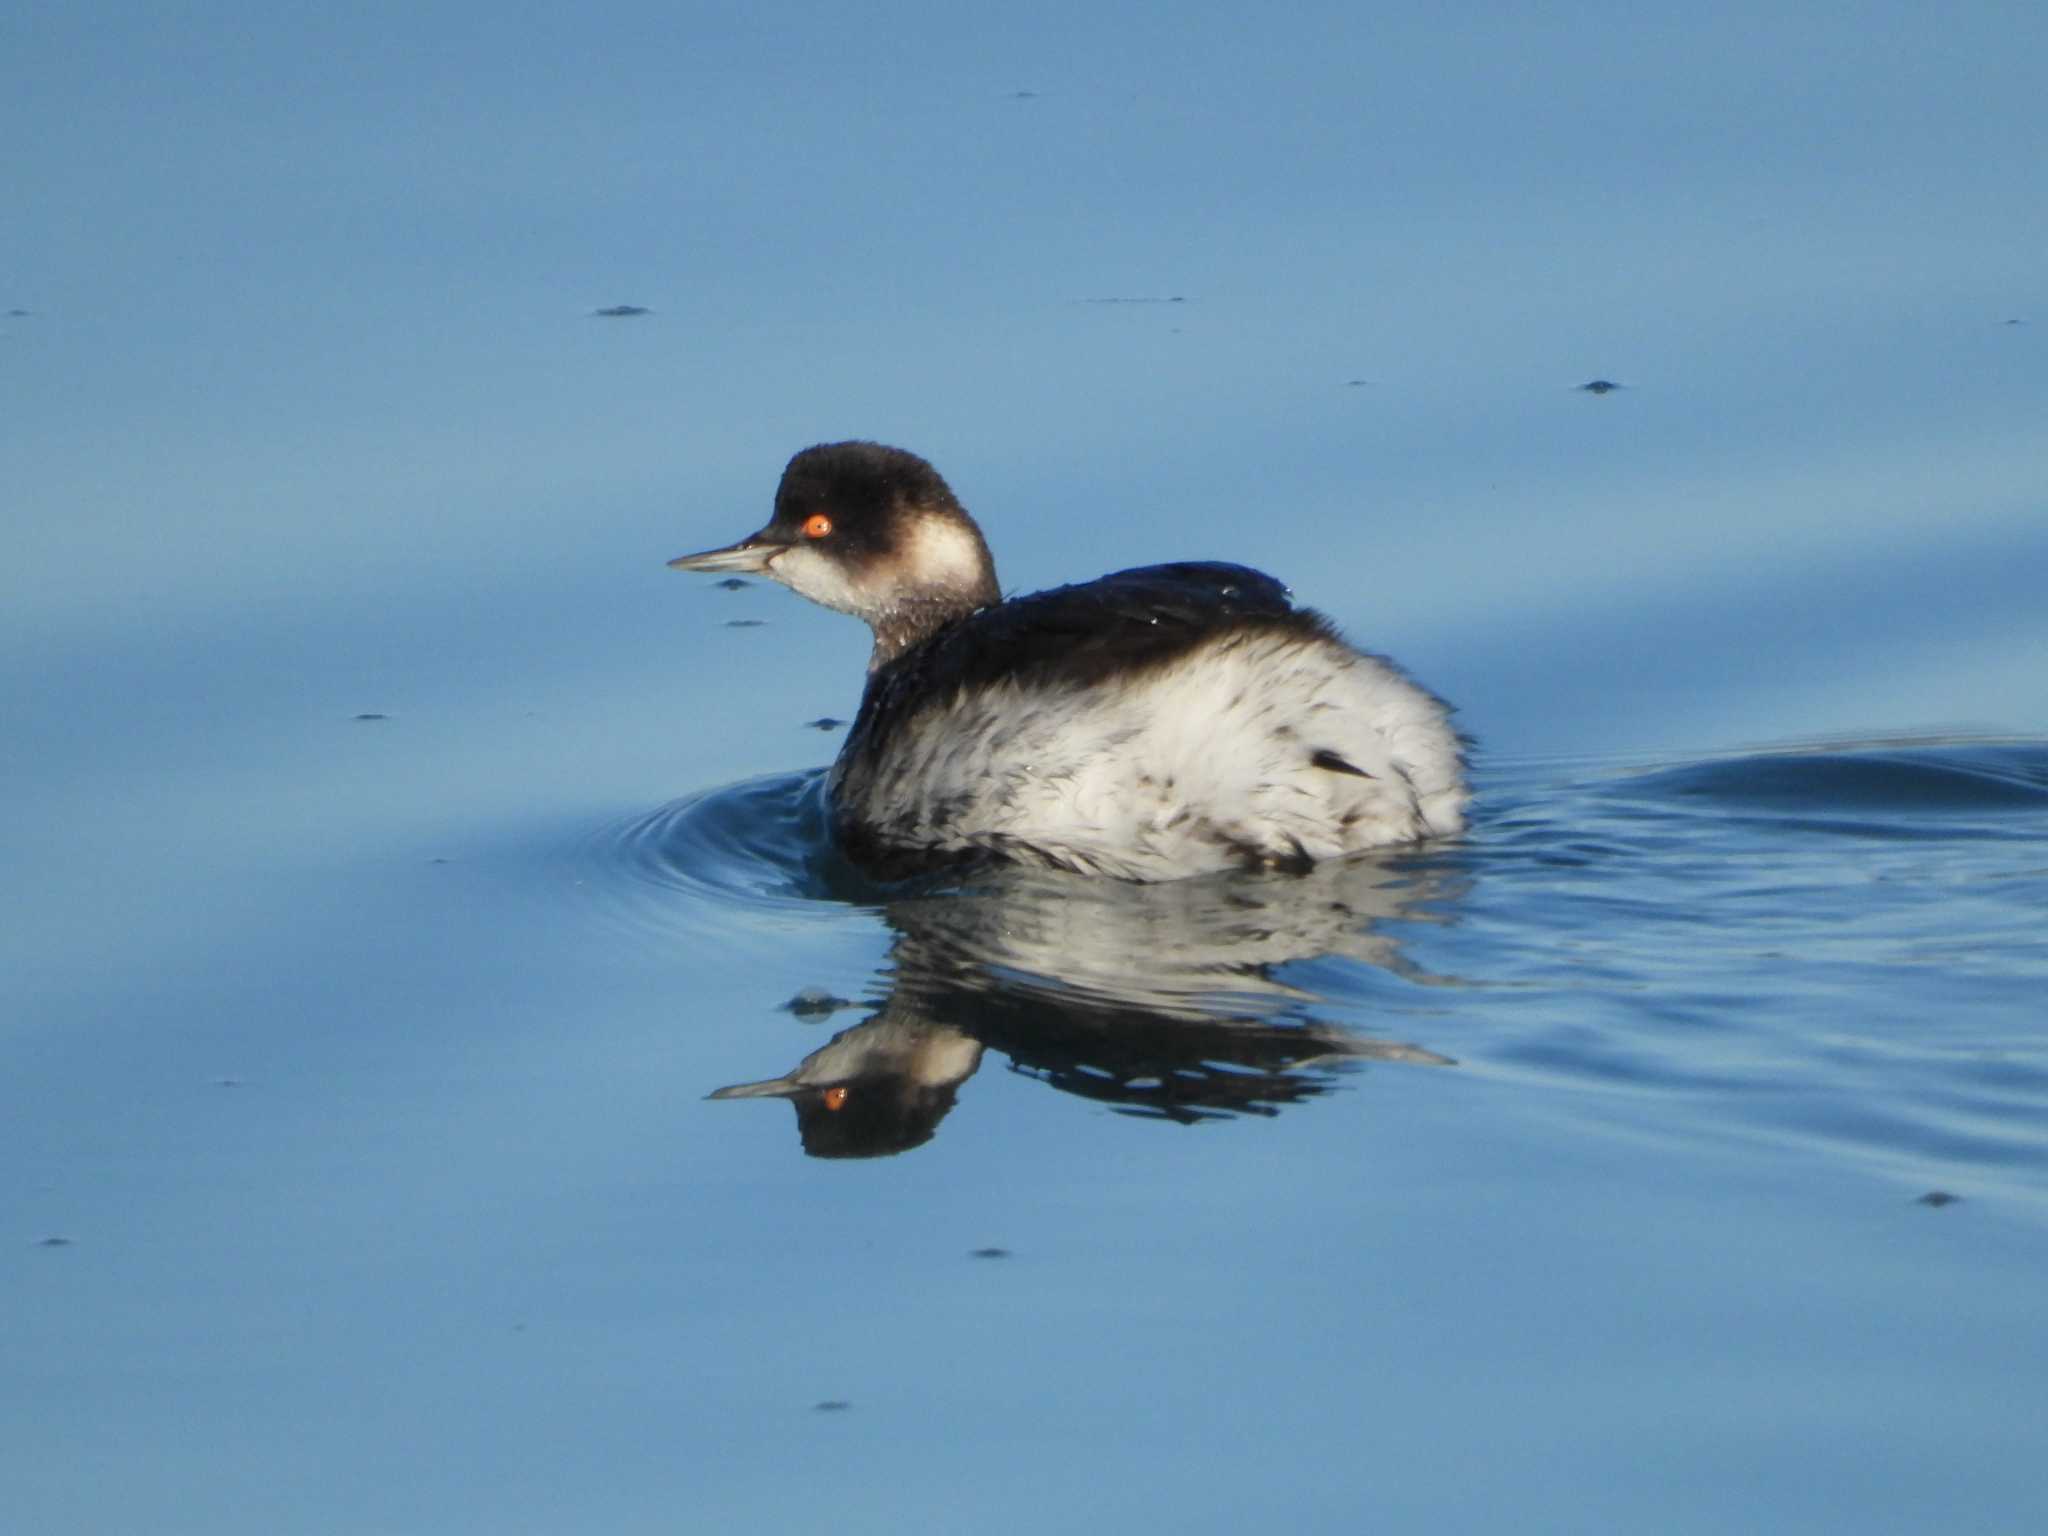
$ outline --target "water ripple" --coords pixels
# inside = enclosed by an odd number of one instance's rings
[[[1666,762],[1499,764],[1482,778],[1482,812],[1468,838],[1442,847],[1321,867],[1306,877],[1222,876],[1151,887],[1012,869],[888,887],[862,878],[831,846],[819,772],[765,778],[690,797],[611,827],[593,841],[594,885],[629,923],[714,944],[753,927],[832,923],[874,957],[883,1055],[958,1037],[998,1048],[1063,1089],[1139,1104],[1147,1082],[1186,1078],[1171,1037],[1210,1061],[1265,1051],[1251,1100],[1270,1106],[1302,1092],[1299,1060],[1336,1051],[1437,1064],[1522,1092],[1558,1093],[1592,1117],[1647,1116],[1663,1136],[1767,1135],[1837,1156],[1849,1151],[1952,1181],[2000,1169],[2047,1172],[2048,1061],[2035,1000],[2048,993],[2041,915],[2048,902],[2048,742],[1924,738],[1797,747]],[[828,1051],[806,1073],[845,1067]]]
[[[657,905],[677,897],[690,897],[767,912],[789,912],[821,904],[876,906],[894,889],[866,878],[839,853],[829,834],[824,769],[798,773],[767,776],[690,795],[603,829],[585,851],[601,876],[623,876],[642,901]]]
[[[1751,754],[1669,767],[1632,777],[1614,786],[1615,794],[1661,801],[1706,800],[1726,805],[1765,807],[1821,820],[1853,812],[1880,835],[1895,835],[1900,824],[1881,817],[2015,811],[2048,812],[2048,749],[2036,742],[1915,741],[1848,749],[1841,746]],[[1935,835],[1948,835],[1952,828],[1937,827]]]

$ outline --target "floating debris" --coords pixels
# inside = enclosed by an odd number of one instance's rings
[[[6,312],[8,318],[27,318],[31,316],[32,312],[24,308],[11,308]]]
[[[214,1079],[214,1086],[226,1089],[239,1088],[246,1085],[244,1080],[231,1076]]]
[[[843,720],[832,717],[821,717],[803,723],[805,727],[823,732],[828,732],[841,728],[847,723]]]
[[[727,591],[739,591],[753,584],[740,577],[726,577],[713,584],[716,588]]]
[[[1010,93],[1007,99],[1019,101],[1035,100],[1040,98],[1040,93],[1029,89],[1019,89]]]
[[[620,304],[597,309],[591,312],[593,317],[613,318],[631,318],[645,316],[653,313],[650,309],[640,306],[628,304]]]
[[[1579,391],[1602,395],[1626,388],[1622,384],[1603,378],[1597,378],[1576,387]]]
[[[842,1412],[850,1410],[852,1406],[851,1401],[840,1399],[829,1399],[814,1403],[812,1411],[820,1413]]]
[[[779,1007],[803,1021],[813,1021],[826,1018],[837,1011],[855,1006],[851,1001],[818,988],[804,988]]]
[[[375,722],[388,720],[389,716],[383,713],[365,712],[356,714],[352,718],[358,722]]]
[[[738,619],[725,621],[725,627],[742,628],[763,627],[767,621],[757,619]]]
[[[1088,298],[1079,301],[1086,304],[1105,305],[1177,304],[1188,302],[1184,296],[1119,296]]]
[[[45,1236],[36,1243],[38,1247],[48,1249],[66,1248],[74,1245],[73,1239],[59,1235]]]
[[[1919,1196],[1915,1203],[1933,1208],[1940,1208],[1961,1201],[1962,1197],[1946,1191],[1936,1189]]]
[[[1012,1257],[1012,1251],[1006,1248],[998,1246],[991,1246],[971,1250],[969,1257],[979,1260],[1000,1260]]]
[[[1352,378],[1345,381],[1345,387],[1352,388],[1369,386],[1373,382],[1364,378]]]

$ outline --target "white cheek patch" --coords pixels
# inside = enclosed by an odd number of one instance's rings
[[[915,590],[972,592],[980,585],[985,568],[985,549],[972,531],[947,518],[926,515],[912,526],[905,551],[910,586]]]
[[[768,566],[768,574],[802,596],[834,610],[864,616],[875,610],[875,595],[850,581],[846,567],[811,545],[794,545],[775,555]]]
[[[900,547],[874,570],[836,558],[827,546],[800,542],[773,555],[766,574],[820,605],[874,622],[900,610],[906,603],[978,592],[986,583],[988,572],[986,552],[974,531],[941,517],[923,517],[905,527]]]

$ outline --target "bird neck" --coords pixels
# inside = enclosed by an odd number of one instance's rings
[[[987,582],[971,589],[927,594],[892,604],[886,609],[868,617],[875,643],[868,667],[872,674],[919,646],[944,629],[1001,600],[991,573]]]

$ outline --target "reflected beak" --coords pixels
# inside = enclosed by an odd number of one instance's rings
[[[786,548],[785,544],[769,540],[764,533],[757,533],[731,546],[677,557],[667,562],[670,569],[714,573],[725,572],[765,573],[776,555]]]

